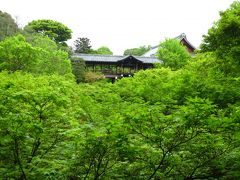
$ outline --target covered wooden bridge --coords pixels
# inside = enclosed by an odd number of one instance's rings
[[[84,54],[74,54],[73,57],[76,57],[81,58],[85,61],[86,67],[87,70],[95,72],[100,72],[104,74],[106,78],[113,78],[115,79],[128,76],[132,76],[136,71],[148,69],[153,67],[155,63],[161,63],[159,62],[161,61],[154,57],[150,57],[134,56],[130,55],[128,56],[124,56],[104,55]]]

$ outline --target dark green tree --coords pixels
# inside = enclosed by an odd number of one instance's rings
[[[53,20],[49,20],[44,19],[40,20],[35,20],[29,23],[28,24],[25,28],[31,28],[38,33],[44,34],[57,43],[60,43],[65,44],[65,40],[66,42],[67,40],[72,38],[71,37],[72,30],[68,28],[68,27],[61,23]]]
[[[92,50],[91,49],[92,45],[91,47],[91,43],[90,39],[82,37],[83,38],[78,38],[78,39],[74,41],[74,45],[75,49],[74,52],[77,53],[87,53],[85,54],[91,53]]]
[[[81,58],[73,57],[71,58],[72,66],[72,70],[75,77],[77,83],[84,82],[85,80],[85,75],[86,71],[85,69],[86,65],[84,60]]]
[[[18,32],[19,31],[18,26],[15,21],[11,16],[11,15],[5,12],[0,11],[0,41],[4,39],[5,37],[10,36]]]
[[[21,35],[22,33],[26,38],[26,40],[30,43],[32,43],[37,36],[44,36],[44,35],[40,33],[37,32],[29,26],[25,26],[25,28],[21,31]],[[65,42],[57,43],[51,39],[54,43],[56,43],[59,50],[60,50],[64,51],[68,53],[69,57],[72,55],[73,51],[71,47],[67,45],[67,43]],[[45,36],[46,38],[50,39],[48,36]],[[43,37],[42,39],[44,39]]]

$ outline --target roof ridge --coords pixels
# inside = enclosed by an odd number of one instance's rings
[[[123,55],[115,55],[101,54],[93,54],[79,53],[74,53],[74,55],[78,55],[89,56],[99,56],[103,57],[101,56],[110,57],[126,57]]]
[[[185,33],[181,33],[181,34],[174,38],[172,39],[185,39],[183,38],[187,39],[187,38]]]
[[[140,56],[135,56],[134,57],[139,58],[143,58],[156,59],[154,58],[158,59],[156,57],[152,57]]]

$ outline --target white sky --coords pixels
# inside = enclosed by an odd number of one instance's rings
[[[116,54],[122,55],[125,49],[137,47],[144,45],[150,45],[154,46],[166,38],[176,37],[182,33],[186,34],[188,39],[194,46],[198,47],[202,39],[202,35],[207,33],[207,31],[219,17],[219,11],[227,9],[234,0],[0,0],[0,10],[8,13],[17,18],[20,25],[24,26],[33,20],[42,19],[51,19],[62,23],[68,27],[73,31],[72,38],[69,42],[70,46],[79,37],[86,37],[90,39],[92,47],[96,49],[102,46],[107,46]]]

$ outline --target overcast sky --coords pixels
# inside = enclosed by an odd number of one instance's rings
[[[68,42],[71,46],[78,37],[85,37],[89,38],[94,49],[104,46],[110,47],[114,54],[122,54],[125,49],[137,47],[144,45],[150,45],[154,46],[166,38],[176,37],[182,33],[186,34],[188,39],[194,46],[198,47],[202,39],[202,35],[207,33],[207,31],[219,17],[219,11],[227,9],[234,0],[0,0],[0,10],[8,13],[17,18],[18,22],[22,27],[33,20],[42,19],[51,19],[63,23],[73,31],[72,40]]]

